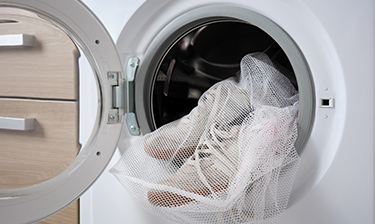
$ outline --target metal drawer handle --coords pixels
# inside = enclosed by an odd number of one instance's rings
[[[35,118],[14,118],[4,117],[0,117],[0,129],[13,130],[18,130],[22,131],[33,130],[35,129]]]
[[[0,47],[23,46],[33,46],[34,44],[34,37],[33,35],[21,34],[9,34],[7,35],[0,35]]]

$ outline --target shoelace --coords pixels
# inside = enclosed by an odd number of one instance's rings
[[[203,173],[200,163],[201,160],[207,156],[200,156],[200,154],[205,153],[209,150],[210,156],[214,156],[219,163],[223,165],[221,169],[229,178],[233,175],[236,168],[235,164],[217,148],[222,148],[222,142],[221,144],[222,139],[227,139],[232,136],[224,136],[220,132],[221,136],[220,135],[218,139],[218,134],[215,130],[216,123],[213,123],[210,128],[205,130],[202,136],[205,136],[199,140],[199,144],[192,157],[186,161],[189,164],[195,166],[199,178],[202,182],[210,191],[212,195],[215,195],[216,193],[208,182],[207,177]],[[214,114],[218,108],[218,100],[215,100],[213,107],[213,111],[210,113]],[[216,91],[220,92],[221,86],[220,85]]]

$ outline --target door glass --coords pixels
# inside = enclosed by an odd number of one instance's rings
[[[0,7],[0,135],[0,190],[30,187],[55,177],[69,167],[78,155],[87,148],[94,136],[98,127],[99,103],[100,99],[95,69],[90,62],[90,57],[76,38],[63,30],[69,30],[40,14],[32,11],[13,7]]]

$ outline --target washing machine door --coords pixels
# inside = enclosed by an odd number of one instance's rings
[[[38,221],[60,210],[78,198],[100,175],[114,153],[122,128],[126,106],[122,94],[126,90],[125,77],[118,54],[112,40],[104,27],[91,11],[78,0],[7,0],[0,2],[0,163],[0,223],[29,223]],[[135,66],[134,62],[129,70],[134,72]]]

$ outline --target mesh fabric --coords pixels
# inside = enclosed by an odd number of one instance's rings
[[[141,138],[125,152],[111,171],[140,204],[148,211],[180,223],[273,223],[286,208],[294,179],[299,163],[299,158],[294,146],[297,135],[297,122],[299,106],[298,93],[288,79],[276,69],[271,60],[263,52],[245,55],[241,62],[241,72],[236,76],[215,84],[201,96],[197,106],[185,117],[168,124]]]

